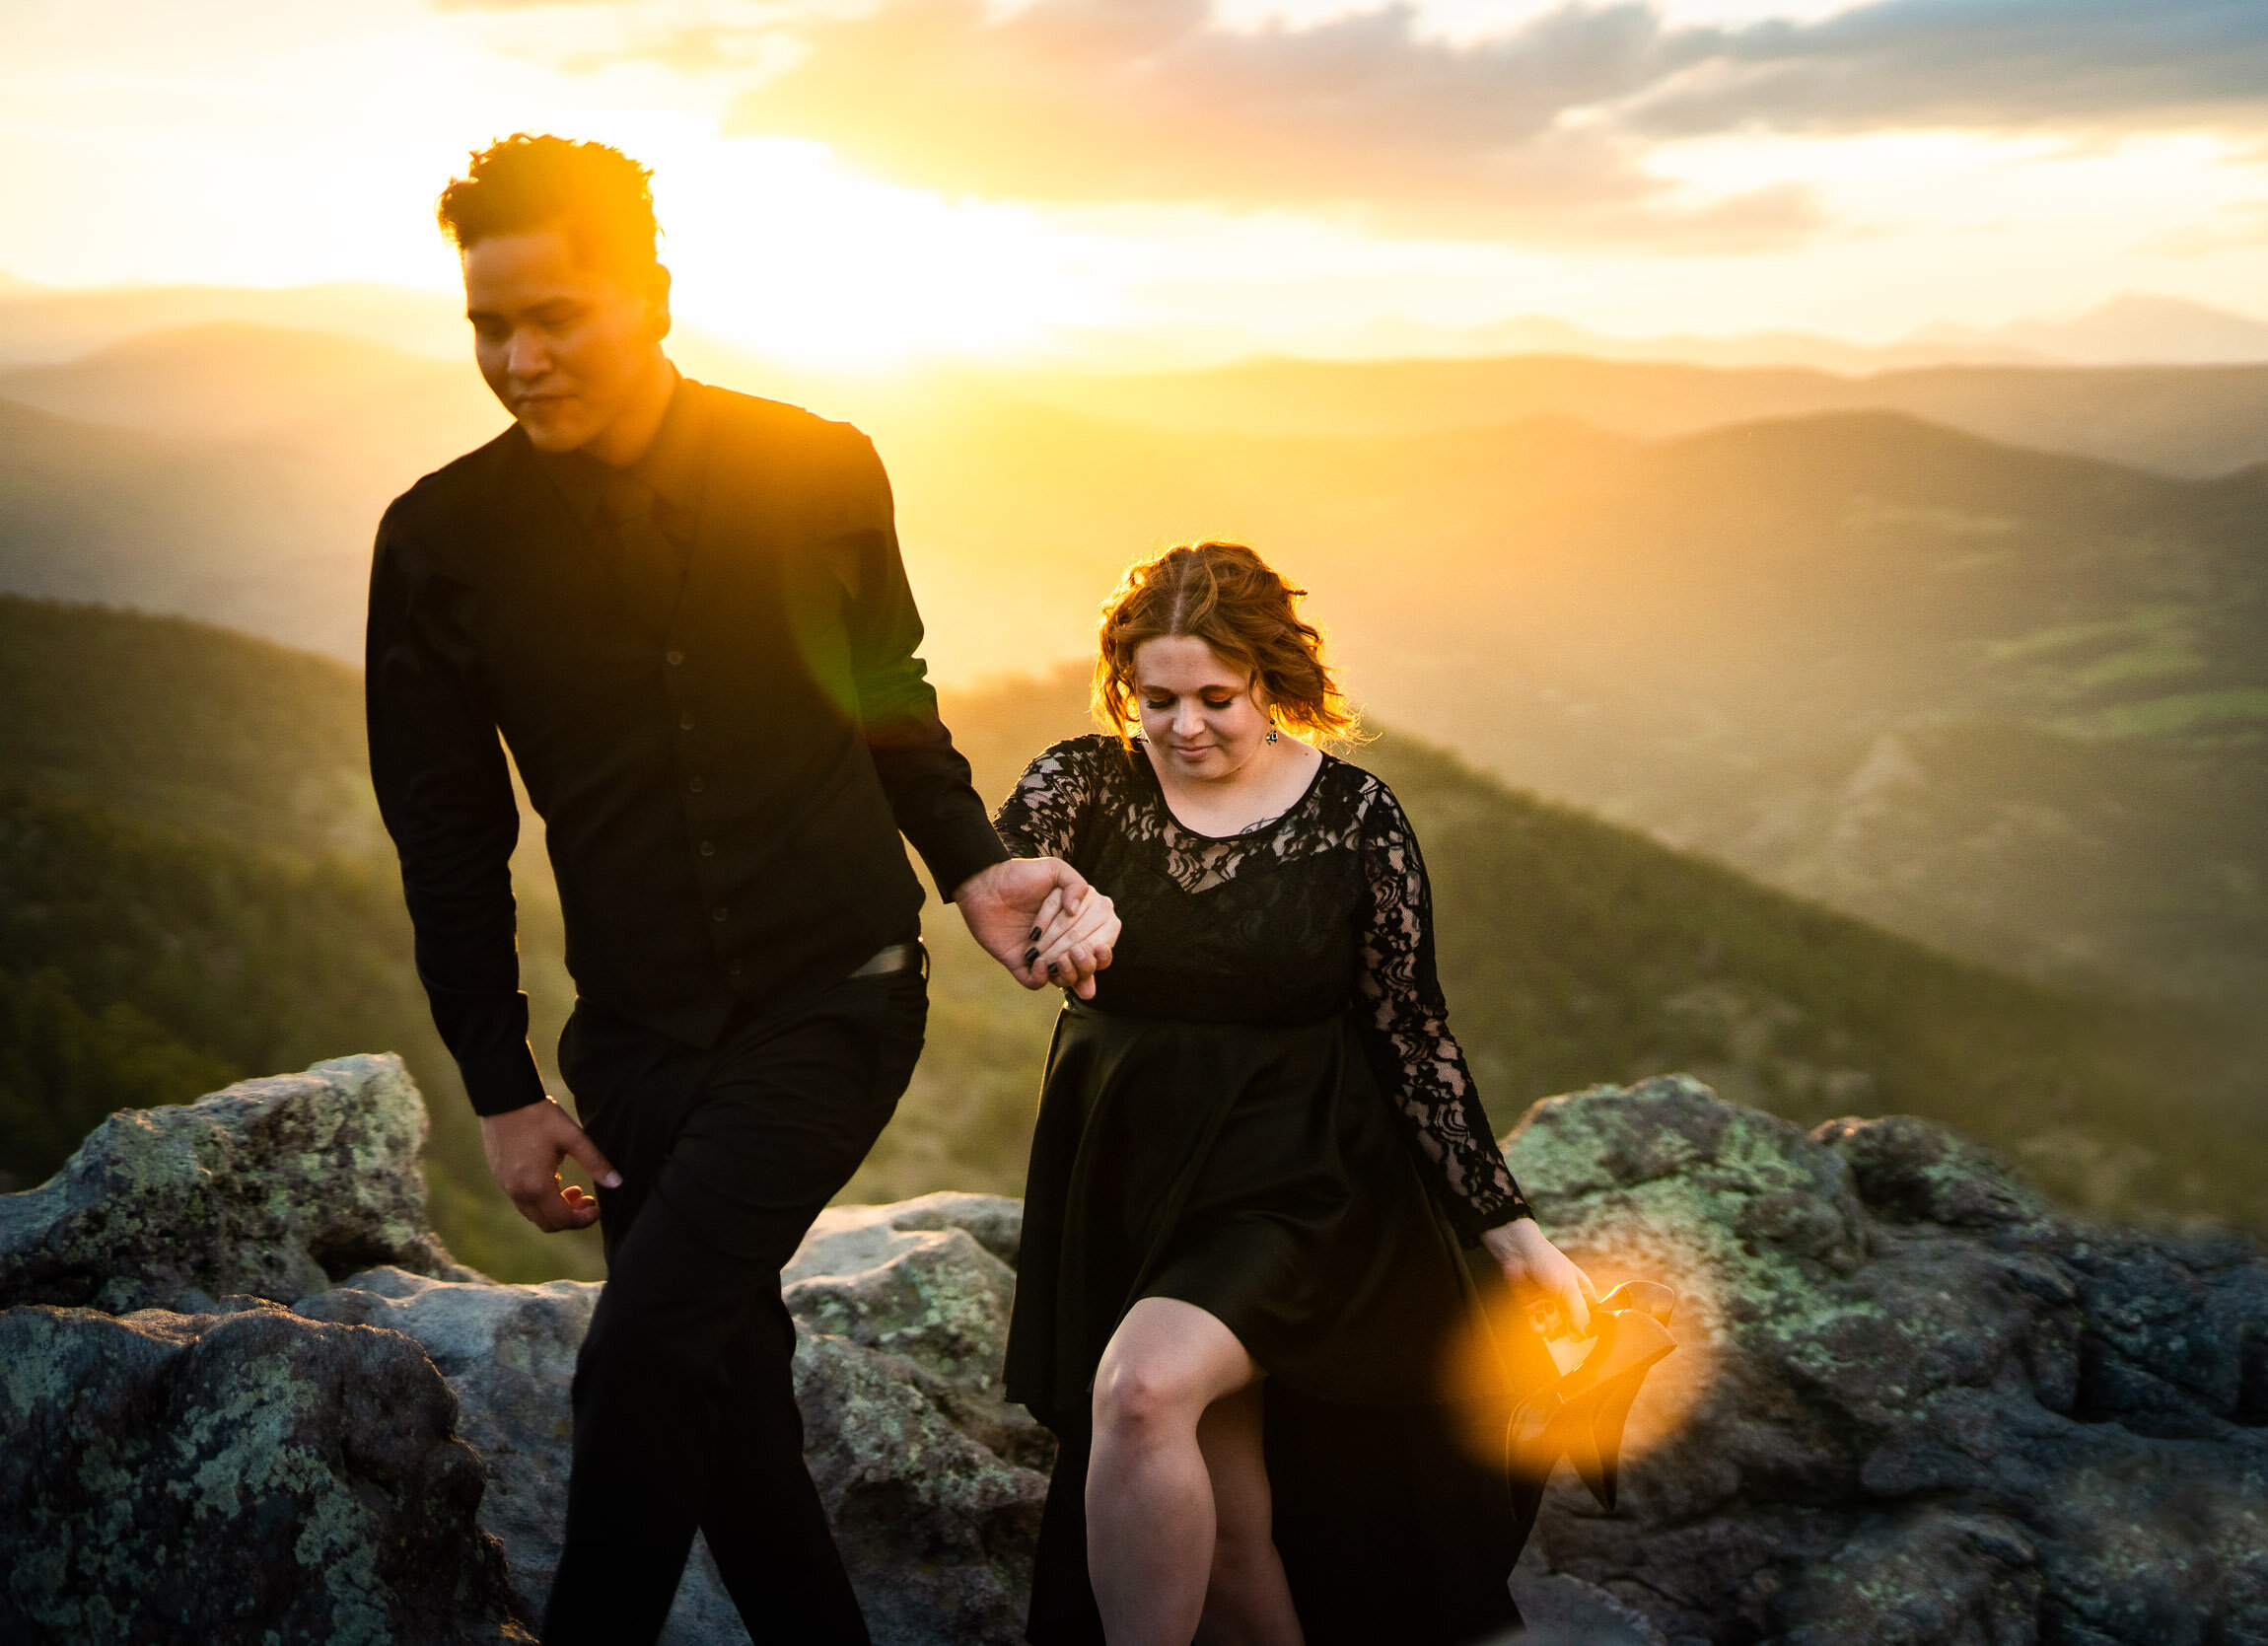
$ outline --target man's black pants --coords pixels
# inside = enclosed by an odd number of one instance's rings
[[[562,1558],[543,1620],[545,1645],[651,1643],[665,1622],[697,1526],[705,1536],[729,1591],[756,1642],[865,1643],[869,1637],[806,1465],[791,1373],[796,1329],[780,1296],[779,1274],[818,1212],[853,1174],[892,1113],[919,1054],[927,1007],[921,970],[851,980],[737,1022],[714,1048],[700,1051],[582,1004],[562,1037],[559,1062],[585,1127],[624,1180],[620,1190],[599,1190],[608,1273],[575,1371],[573,1458]]]

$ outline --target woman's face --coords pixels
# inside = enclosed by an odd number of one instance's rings
[[[1223,661],[1205,641],[1188,636],[1151,638],[1137,647],[1134,656],[1134,681],[1144,737],[1174,772],[1194,778],[1217,779],[1231,775],[1258,753],[1271,723],[1256,687],[1243,671]]]

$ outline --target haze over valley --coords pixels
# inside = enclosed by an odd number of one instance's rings
[[[857,420],[889,463],[935,674],[950,685],[1047,671],[1085,656],[1097,603],[1129,559],[1163,542],[1210,535],[1251,539],[1310,587],[1359,698],[1382,723],[1417,730],[1512,784],[1638,826],[1956,954],[2029,974],[2240,1009],[2268,986],[2268,795],[2261,518],[2268,440],[2268,366],[1935,367],[1863,376],[1555,357],[1371,362],[1264,361],[1153,377],[962,367],[868,376],[788,371],[690,334],[676,348],[691,373]],[[233,320],[125,337],[79,358],[0,369],[0,588],[186,614],[358,661],[370,529],[387,501],[418,474],[494,434],[504,418],[471,369],[341,331],[280,329]],[[385,306],[362,293],[326,299],[342,327]],[[300,318],[315,300],[282,293],[270,307]]]

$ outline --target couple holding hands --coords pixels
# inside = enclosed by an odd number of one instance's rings
[[[680,378],[664,353],[670,299],[644,169],[605,146],[520,135],[489,147],[441,197],[440,221],[461,254],[476,360],[514,426],[398,498],[378,531],[366,676],[373,781],[400,858],[421,979],[476,1111],[497,1181],[538,1228],[601,1226],[609,1273],[577,1366],[565,1544],[542,1629],[549,1646],[655,1639],[698,1527],[756,1641],[863,1642],[868,1636],[804,1461],[779,1269],[886,1125],[922,1046],[927,981],[909,841],[977,942],[1026,986],[1064,991],[1037,1111],[1007,1384],[1061,1442],[1034,1575],[1029,1639],[1128,1646],[1480,1641],[1519,1623],[1506,1587],[1539,1482],[1469,1443],[1474,1401],[1520,1409],[1522,1381],[1555,1374],[1534,1333],[1497,1331],[1500,1389],[1449,1388],[1445,1373],[1502,1286],[1585,1328],[1591,1283],[1538,1230],[1493,1140],[1435,978],[1427,873],[1409,823],[1382,782],[1317,747],[1352,722],[1294,590],[1248,547],[1204,541],[1138,564],[1104,608],[1094,696],[1102,731],[1041,751],[990,818],[936,712],[881,463],[852,427]],[[505,745],[548,832],[579,1001],[559,1046],[580,1123],[547,1097],[528,1045],[509,867],[520,821]],[[595,1200],[556,1176],[571,1156],[598,1184]]]

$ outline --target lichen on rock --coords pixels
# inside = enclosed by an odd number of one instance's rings
[[[1908,1117],[1834,1121],[1807,1135],[1786,1121],[1722,1102],[1695,1081],[1673,1076],[1537,1104],[1506,1146],[1544,1226],[1602,1285],[1641,1275],[1678,1286],[1680,1350],[1653,1374],[1634,1413],[1619,1511],[1603,1516],[1563,1479],[1537,1526],[1537,1566],[1573,1576],[1645,1614],[1670,1642],[1869,1643],[2268,1641],[2268,1267],[2254,1242],[2232,1235],[2181,1237],[2095,1228],[2063,1216],[1980,1150],[1942,1127]]]
[[[118,1111],[100,1124],[52,1180],[35,1189],[0,1196],[0,1307],[26,1303],[93,1306],[114,1314],[151,1306],[198,1305],[235,1293],[288,1303],[360,1269],[384,1262],[428,1275],[475,1276],[454,1261],[428,1223],[421,1160],[428,1124],[422,1098],[397,1057],[383,1054],[324,1061],[302,1073],[242,1082],[191,1104]]]
[[[242,1298],[231,1315],[125,1314],[31,1305],[0,1312],[0,1639],[94,1646],[160,1641],[323,1641],[355,1646],[530,1641],[511,1604],[501,1549],[475,1524],[483,1486],[480,1460],[455,1433],[456,1399],[417,1345],[392,1333],[318,1324],[272,1305]]]
[[[794,1379],[806,1421],[807,1457],[879,1646],[1019,1641],[1031,1550],[1053,1442],[998,1389],[1013,1273],[995,1252],[1015,1252],[1021,1205],[992,1195],[939,1194],[886,1206],[826,1210],[788,1267],[786,1297],[801,1328]],[[563,1280],[533,1286],[445,1281],[379,1267],[297,1304],[307,1317],[384,1327],[418,1341],[461,1398],[460,1431],[485,1461],[489,1482],[480,1525],[502,1542],[523,1610],[538,1616],[556,1568],[571,1449],[569,1396],[574,1360],[601,1288]],[[664,1637],[665,1646],[729,1646],[747,1637],[705,1549],[697,1543]]]
[[[2268,1263],[2247,1238],[2111,1230],[2072,1220],[1954,1133],[1912,1118],[1833,1121],[1811,1133],[1670,1077],[1548,1100],[1529,1110],[1507,1150],[1547,1230],[1603,1284],[1641,1276],[1677,1285],[1679,1350],[1651,1374],[1630,1423],[1619,1509],[1604,1515],[1567,1479],[1553,1485],[1516,1583],[1552,1640],[1655,1646],[2172,1646],[2268,1643]],[[570,1448],[569,1382],[598,1287],[498,1285],[454,1264],[424,1223],[421,1103],[392,1058],[354,1058],[105,1123],[51,1183],[0,1203],[0,1640],[506,1641],[540,1611],[557,1558]],[[823,1213],[783,1276],[801,1336],[793,1370],[812,1470],[880,1646],[1004,1646],[1019,1639],[1052,1443],[1000,1390],[1022,1206],[995,1196],[943,1194]],[[732,1646],[747,1636],[698,1542],[664,1639],[672,1646]]]

